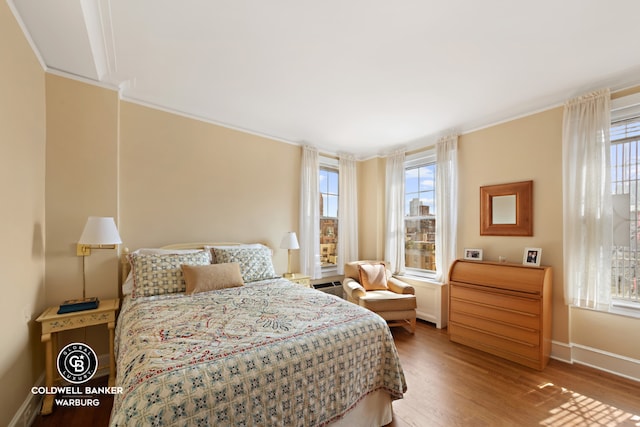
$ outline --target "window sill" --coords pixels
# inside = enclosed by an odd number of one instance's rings
[[[640,318],[640,304],[624,301],[613,301],[608,308],[595,308],[583,307],[575,305],[572,305],[573,308],[611,314],[616,315],[627,317],[636,318]]]
[[[321,276],[322,278],[335,276],[338,275],[337,270],[337,266],[327,266],[321,268]]]
[[[406,273],[402,275],[396,275],[392,276],[408,283],[414,282],[432,285],[436,285],[440,286],[444,285],[444,283],[436,281],[434,278],[430,277],[414,275]]]
[[[610,306],[608,312],[614,314],[616,314],[629,317],[640,318],[640,304],[631,302],[623,301],[613,301]]]

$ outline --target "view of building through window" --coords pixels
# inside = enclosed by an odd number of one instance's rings
[[[640,199],[640,189],[638,182],[640,175],[640,116],[612,123],[610,135],[611,143],[611,168],[613,208],[613,225],[612,287],[611,292],[614,299],[636,302],[640,302],[640,291],[638,287],[639,260],[640,250],[639,244],[640,238],[640,215],[638,203]]]
[[[435,207],[435,179],[436,163],[430,163],[405,169],[405,267],[409,269],[415,269],[431,271],[435,271],[435,228],[436,224]]]
[[[337,263],[338,221],[338,197],[339,199],[338,171],[334,169],[324,167],[320,169],[319,183],[320,189],[320,260],[323,267],[335,266]]]

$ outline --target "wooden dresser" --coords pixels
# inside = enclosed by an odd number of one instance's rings
[[[449,288],[449,320],[448,331],[450,340],[476,348],[538,370],[543,370],[548,361],[551,348],[551,319],[552,271],[551,267],[534,267],[515,264],[458,260],[451,266]]]

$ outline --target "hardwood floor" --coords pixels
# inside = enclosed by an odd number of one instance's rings
[[[400,328],[392,329],[408,385],[408,390],[403,399],[394,402],[394,421],[386,427],[496,426],[640,426],[640,383],[628,380],[580,365],[569,365],[552,359],[544,371],[540,372],[449,341],[446,330],[439,330],[430,324],[418,321],[415,336]],[[52,415],[38,416],[33,426],[42,427],[108,426],[112,398],[102,397],[99,408],[55,408]],[[95,380],[94,386],[106,385],[106,377]]]
[[[394,420],[388,427],[427,426],[628,426],[640,426],[640,383],[622,378],[580,365],[573,365],[551,360],[543,372],[530,369],[474,349],[450,342],[446,330],[439,330],[427,323],[419,322],[414,337],[399,327],[392,330],[409,388],[404,399],[394,402]]]

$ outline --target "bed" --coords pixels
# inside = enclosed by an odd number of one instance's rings
[[[117,386],[124,390],[115,397],[111,417],[111,426],[261,426],[386,425],[393,419],[391,401],[402,398],[406,383],[393,340],[386,322],[376,314],[329,294],[295,284],[275,275],[268,248],[263,245],[215,244],[188,244],[132,253],[125,256],[131,271],[123,289],[124,297],[116,329]],[[152,287],[145,286],[150,279]]]

